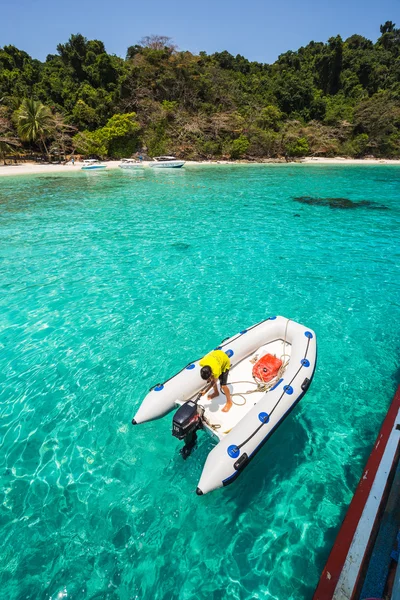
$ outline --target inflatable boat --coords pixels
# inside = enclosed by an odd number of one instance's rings
[[[317,354],[316,337],[314,331],[282,316],[273,316],[223,341],[217,349],[225,352],[230,359],[231,366],[228,379],[233,405],[228,412],[222,412],[226,399],[222,392],[210,401],[207,395],[201,395],[207,383],[200,376],[199,360],[190,363],[170,379],[153,387],[144,399],[132,421],[134,425],[162,417],[174,409],[178,408],[173,418],[172,434],[186,443],[181,451],[183,458],[187,458],[196,444],[197,430],[204,429],[219,442],[208,454],[196,491],[199,496],[233,482],[280,424],[308,390],[315,370]]]

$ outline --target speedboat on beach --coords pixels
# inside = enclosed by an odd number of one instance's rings
[[[83,161],[83,166],[80,168],[83,170],[107,169],[107,165],[96,159],[88,159]]]
[[[317,356],[316,335],[312,330],[287,318],[273,316],[222,342],[217,349],[225,352],[231,363],[228,384],[233,404],[229,412],[224,412],[225,398],[222,393],[210,400],[203,393],[205,383],[200,374],[200,360],[191,362],[178,373],[163,383],[159,383],[152,388],[144,399],[132,421],[134,425],[160,418],[178,407],[173,419],[173,435],[186,443],[181,451],[182,457],[187,458],[196,444],[197,430],[204,429],[219,443],[208,454],[196,491],[199,496],[233,482],[307,391],[313,377]]]
[[[139,169],[143,168],[143,163],[140,161],[132,159],[127,158],[123,158],[118,166],[119,168],[124,169]]]
[[[149,163],[149,167],[155,168],[181,168],[185,163],[186,161],[178,160],[173,156],[160,156],[158,157],[154,157],[152,162]]]

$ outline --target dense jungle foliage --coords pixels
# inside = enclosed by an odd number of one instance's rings
[[[297,156],[352,156],[400,157],[400,30],[390,21],[379,28],[380,36],[375,43],[359,35],[353,35],[344,41],[339,35],[329,39],[327,43],[313,41],[296,51],[283,53],[272,65],[249,61],[241,55],[233,56],[226,51],[209,55],[205,52],[195,55],[187,51],[178,51],[168,37],[151,36],[128,48],[125,59],[107,53],[101,40],[88,40],[81,35],[72,35],[67,43],[58,45],[56,54],[49,55],[43,63],[11,45],[0,48],[0,154],[42,149],[48,155],[72,153],[119,158],[140,151],[152,156],[169,153],[189,159]],[[41,111],[44,126],[38,122],[36,113]],[[29,130],[29,118],[35,122]]]

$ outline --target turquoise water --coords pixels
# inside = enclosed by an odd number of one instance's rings
[[[189,167],[182,171],[133,173],[111,172],[43,175],[0,179],[0,521],[3,540],[0,550],[0,597],[10,599],[156,599],[310,599],[322,568],[396,386],[400,341],[399,323],[400,285],[400,168],[389,166],[334,166],[272,165],[252,166]],[[272,314],[283,314],[316,330],[319,343],[319,361],[314,381],[305,398],[233,485],[200,498],[194,492],[212,440],[204,433],[194,454],[184,463],[178,454],[179,442],[170,435],[171,418],[132,428],[130,420],[150,385],[165,379],[228,336]],[[298,196],[372,201],[372,205],[346,209],[298,203]]]

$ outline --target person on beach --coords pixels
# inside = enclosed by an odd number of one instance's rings
[[[221,391],[225,394],[227,400],[225,405],[222,409],[223,412],[228,412],[232,406],[232,401],[230,391],[227,385],[228,375],[230,367],[230,360],[226,353],[221,350],[214,350],[201,359],[199,363],[201,369],[200,373],[203,380],[207,381],[209,384],[202,393],[202,395],[206,394],[212,387],[214,391],[207,398],[211,400],[219,395],[217,384],[217,379],[219,379],[221,387]]]

